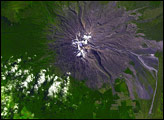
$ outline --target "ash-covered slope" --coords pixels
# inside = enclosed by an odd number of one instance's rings
[[[86,82],[89,87],[96,88],[101,88],[104,83],[110,84],[113,90],[113,93],[115,93],[114,86],[113,88],[114,80],[122,74],[126,79],[126,83],[128,87],[131,99],[135,99],[134,93],[136,92],[140,98],[147,99],[152,98],[153,94],[155,88],[149,82],[148,77],[145,77],[150,73],[154,78],[153,84],[157,80],[158,60],[154,55],[157,50],[162,50],[161,43],[157,43],[156,41],[151,41],[147,40],[141,36],[142,34],[136,34],[137,26],[130,21],[136,21],[140,15],[136,10],[131,11],[127,11],[123,8],[117,8],[117,2],[110,2],[104,6],[97,1],[95,2],[85,2],[71,3],[68,7],[64,7],[58,11],[55,10],[55,14],[57,15],[58,24],[55,26],[51,25],[51,33],[48,38],[54,41],[49,44],[50,48],[55,51],[57,55],[55,61],[55,65],[59,67],[64,72],[71,72],[71,75],[77,79],[82,80],[87,80]],[[124,72],[126,68],[129,68],[133,71],[133,75],[125,74]],[[133,61],[135,65],[134,66],[129,64],[130,61]],[[143,43],[147,45],[147,48],[143,47]],[[132,13],[137,13],[134,15],[130,14]]]

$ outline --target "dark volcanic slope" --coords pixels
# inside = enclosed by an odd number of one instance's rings
[[[156,79],[157,70],[158,66],[158,59],[154,55],[157,50],[162,49],[160,44],[154,41],[149,41],[144,38],[140,35],[136,33],[137,26],[130,22],[137,20],[139,15],[136,10],[126,12],[128,11],[122,8],[117,8],[116,2],[110,2],[104,6],[98,2],[77,2],[79,3],[70,4],[69,7],[64,7],[61,11],[55,12],[57,16],[58,22],[57,26],[51,26],[52,35],[51,33],[48,38],[55,41],[49,44],[51,49],[54,50],[57,55],[55,62],[55,65],[60,67],[64,74],[66,72],[71,72],[72,76],[80,80],[87,80],[87,86],[94,88],[100,88],[105,83],[109,83],[112,87],[114,93],[113,83],[114,84],[114,79],[118,78],[121,74],[126,78],[126,82],[130,93],[131,98],[134,99],[135,97],[133,93],[136,92],[140,98],[146,99],[150,99],[152,96],[155,88],[151,85],[148,77],[146,77],[149,73]],[[133,72],[134,75],[126,74],[124,72],[126,68],[130,68]],[[128,63],[132,61],[136,64],[133,66]],[[147,44],[147,48],[143,48],[143,44]],[[135,16],[130,14],[136,12]]]

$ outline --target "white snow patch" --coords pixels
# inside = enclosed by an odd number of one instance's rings
[[[92,33],[89,33],[89,35],[84,35],[86,34],[83,35],[82,40],[79,40],[76,34],[76,37],[73,41],[72,39],[72,44],[76,49],[77,47],[77,51],[76,55],[77,57],[81,57],[81,55],[84,59],[85,58],[86,52],[84,46],[85,45],[87,45],[89,40],[93,37],[90,35]],[[78,35],[80,38],[80,33]]]

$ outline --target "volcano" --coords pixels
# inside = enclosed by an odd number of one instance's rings
[[[118,78],[121,76],[125,79],[131,98],[134,99],[137,97],[144,99],[151,99],[156,88],[150,84],[147,76],[150,75],[154,78],[154,83],[158,84],[157,83],[158,63],[158,58],[154,56],[156,52],[163,49],[163,42],[157,42],[154,40],[150,40],[146,39],[142,33],[137,33],[137,25],[133,22],[138,20],[141,15],[138,11],[139,9],[128,11],[124,8],[120,7],[119,9],[117,6],[117,2],[110,2],[106,4],[101,4],[98,1],[94,2],[82,2],[72,3],[67,6],[63,7],[59,10],[53,10],[56,16],[55,20],[59,21],[55,25],[51,25],[50,28],[51,34],[48,35],[48,39],[52,41],[49,44],[50,49],[55,52],[56,55],[54,65],[59,67],[63,73],[70,72],[72,77],[76,78],[78,80],[85,80],[88,87],[96,89],[102,88],[103,84],[108,84],[112,87],[113,94],[115,94],[114,83],[116,78]],[[133,72],[133,75],[127,74],[123,71],[128,68]],[[135,96],[134,93],[137,93],[138,96]],[[142,45],[146,43],[146,47]],[[135,64],[128,64],[132,62]]]

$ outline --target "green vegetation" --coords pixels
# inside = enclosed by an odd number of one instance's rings
[[[127,1],[121,2],[122,1],[118,2],[118,7],[125,7],[127,11],[129,10],[140,9],[139,12],[143,15],[139,17],[139,20],[132,22],[136,23],[139,29],[138,28],[138,33],[143,33],[147,36],[145,36],[147,39],[159,41],[163,40],[163,1]],[[134,14],[136,13],[131,13]]]
[[[163,119],[163,52],[158,52],[155,54],[159,59],[159,65],[158,80],[158,84],[157,91],[154,103],[153,116],[153,118],[156,118]]]
[[[33,114],[26,109],[26,107],[25,107],[21,110],[20,114],[14,114],[13,120],[14,119],[36,119],[38,118],[34,118],[34,114]]]
[[[12,22],[16,22],[16,23],[20,21],[20,17],[19,16],[20,12],[24,10],[33,3],[32,2],[31,0],[30,2],[24,1],[12,1],[8,2],[10,1],[4,2],[2,0],[1,8],[2,6],[1,12],[2,16],[7,17],[5,18],[9,18],[7,19]]]
[[[132,71],[128,68],[124,71],[126,74],[134,75]],[[132,63],[131,63],[132,65],[134,64]]]
[[[124,79],[117,78],[115,81],[115,83],[114,87],[117,92],[125,92],[123,93],[127,95],[128,97],[129,95],[129,94],[127,86]]]
[[[47,47],[45,43],[46,41],[47,43],[47,35],[49,24],[56,24],[53,22],[56,22],[54,18],[55,18],[54,12],[54,8],[58,9],[62,7],[64,4],[68,4],[70,2],[63,2],[57,1],[59,2],[47,1],[49,2],[41,1],[16,1],[18,2],[12,1],[2,1],[1,8],[2,6],[1,17],[2,17],[1,24],[1,40],[1,54],[4,58],[8,58],[13,55],[17,55],[26,52],[32,56],[36,54],[39,56],[48,55]]]
[[[143,33],[145,34],[147,39],[159,41],[163,40],[163,14],[164,13],[160,14],[161,15],[155,18],[149,22],[140,23],[136,23],[137,25],[140,29],[139,28],[138,33]]]
[[[133,10],[139,8],[145,7],[145,6],[149,5],[149,2],[145,1],[127,1],[121,2],[122,1],[118,2],[118,7],[121,7],[122,6],[126,8],[126,10]]]
[[[133,103],[128,97],[127,91],[128,93],[127,87],[124,81],[116,80],[117,85],[116,86],[117,92],[116,96],[112,94],[112,89],[110,88],[102,93],[97,90],[92,90],[94,89],[89,88],[85,85],[85,81],[78,81],[72,78],[70,80],[70,86],[68,92],[69,93],[65,100],[63,98],[63,94],[60,92],[58,93],[56,98],[51,98],[47,96],[48,89],[52,83],[52,81],[43,83],[36,93],[33,87],[37,82],[40,75],[38,72],[40,68],[40,64],[34,61],[38,57],[31,57],[31,59],[27,60],[28,58],[24,57],[18,66],[20,68],[11,74],[7,75],[5,79],[3,78],[2,84],[1,88],[6,88],[2,94],[2,101],[5,101],[5,96],[11,96],[10,104],[14,104],[10,107],[4,106],[1,108],[7,107],[7,113],[11,113],[8,111],[12,111],[10,116],[5,116],[5,118],[15,118],[19,119],[26,118],[30,119],[35,118],[40,118],[38,119],[47,118],[47,119],[54,118],[89,118],[87,119],[98,118],[135,118],[133,111],[134,108]],[[16,59],[15,57],[8,59],[7,63],[11,63],[5,66],[5,61],[2,62],[2,75],[4,74],[15,66],[17,66]],[[35,76],[30,84],[29,82],[28,88],[23,88],[20,86],[22,83],[30,74],[34,74]],[[16,73],[20,70],[29,70],[29,73],[23,74],[16,76]],[[119,105],[117,107],[118,110],[114,110],[110,109],[115,104]],[[45,78],[55,73],[47,72]],[[14,106],[17,105],[16,111],[12,106]],[[9,90],[9,86],[13,86],[11,90]],[[123,96],[122,92],[126,93]],[[36,64],[34,69],[34,63]],[[26,64],[23,63],[26,62]],[[30,93],[27,92],[30,91]]]
[[[118,2],[118,7],[121,7],[122,6],[126,8],[126,10],[133,10],[139,8],[145,7],[156,8],[160,6],[162,2],[163,5],[163,2],[161,1],[128,1],[120,2],[122,1]]]

